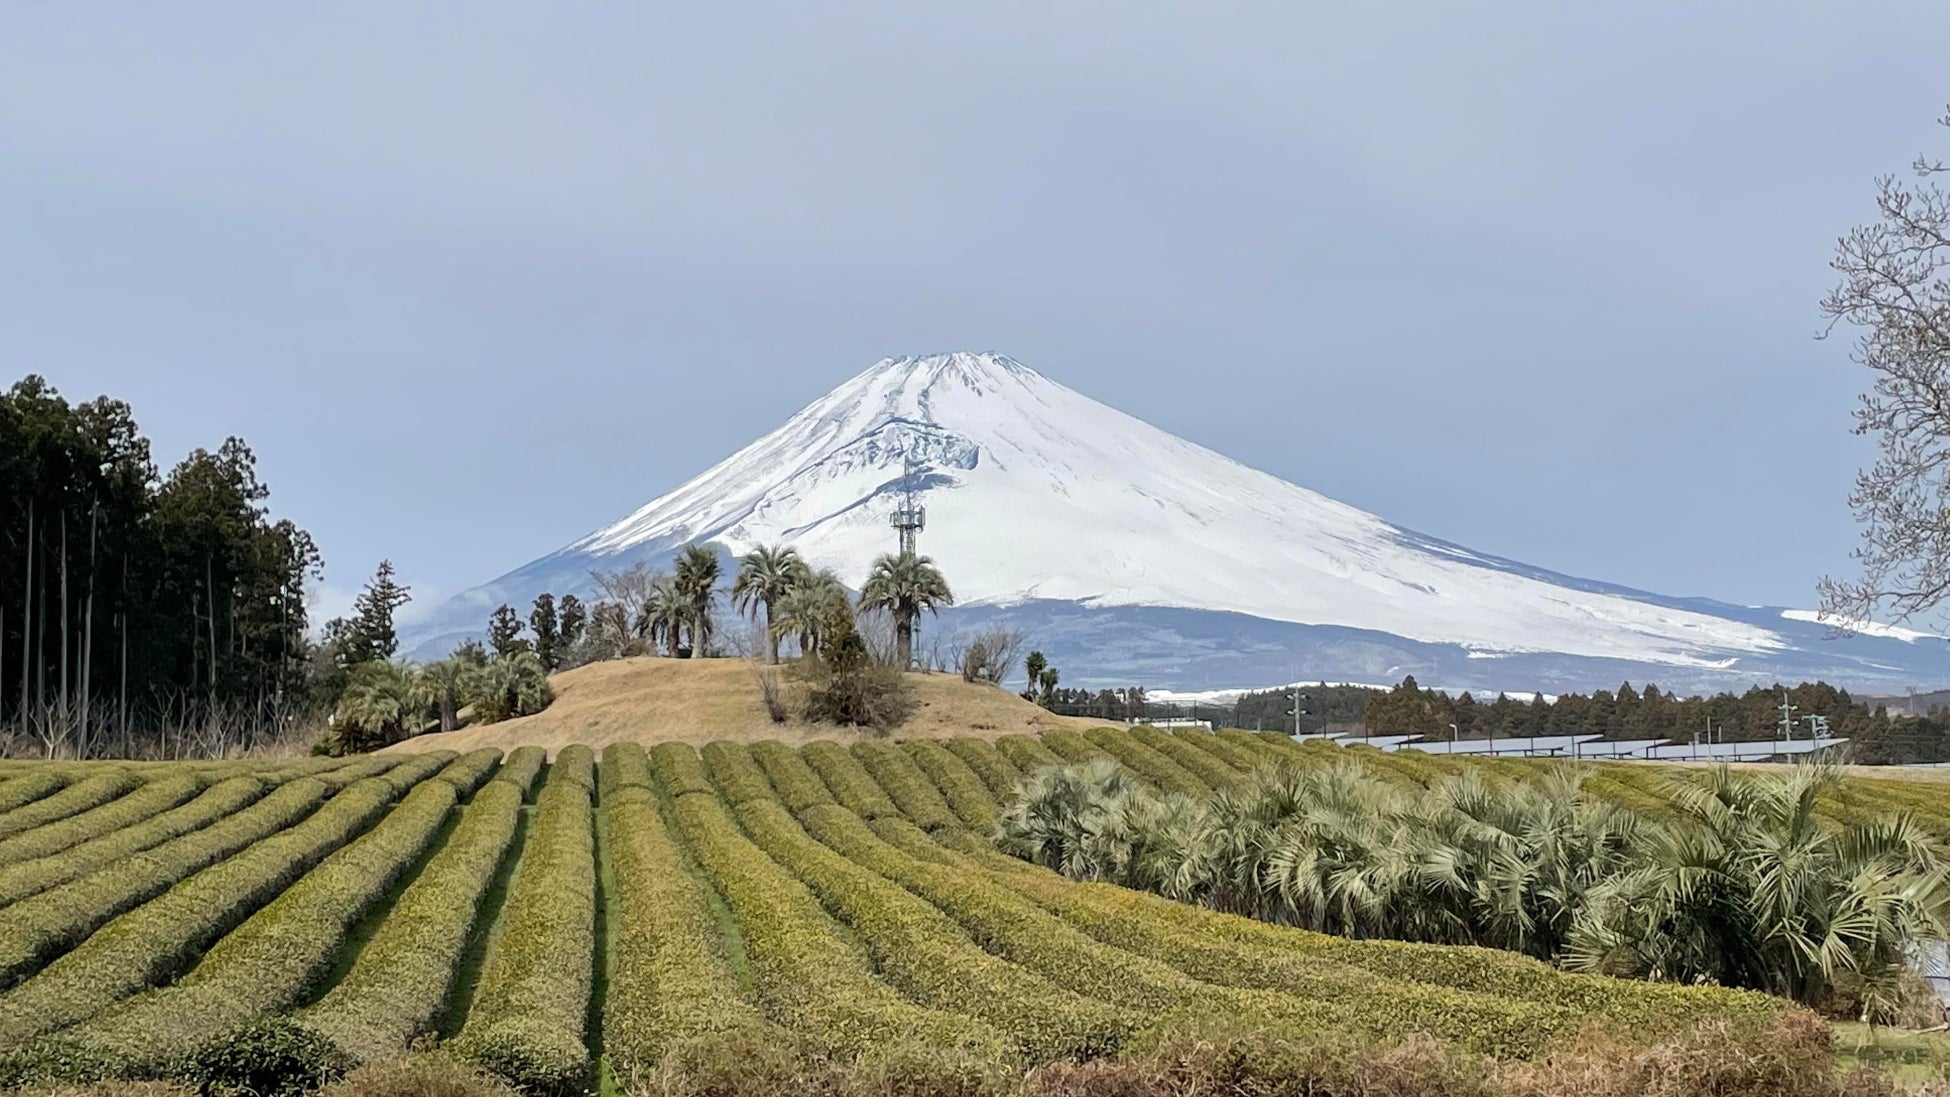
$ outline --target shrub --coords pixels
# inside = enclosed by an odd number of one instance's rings
[[[1105,727],[1084,732],[1084,737],[1164,793],[1175,793],[1196,797],[1208,794],[1212,789],[1191,773],[1158,751],[1144,744],[1128,733]]]
[[[714,789],[704,768],[697,750],[688,743],[666,742],[653,747],[649,753],[651,767],[661,788],[673,799],[691,793],[713,793]]]
[[[420,1035],[431,1031],[446,1002],[463,957],[480,905],[512,842],[524,799],[518,782],[490,780],[465,807],[448,841],[402,894],[344,977],[321,999],[294,1019],[359,1061],[403,1052]]]
[[[1273,742],[1254,733],[1234,728],[1223,728],[1213,732],[1218,738],[1252,754],[1262,765],[1275,764],[1290,757],[1275,746]],[[1293,740],[1285,739],[1289,744]]]
[[[53,855],[81,843],[139,823],[185,802],[203,790],[205,783],[202,777],[192,774],[160,777],[137,788],[126,795],[94,808],[0,841],[0,865]]]
[[[536,815],[504,913],[501,932],[487,960],[470,1012],[454,1046],[459,1055],[505,1077],[525,1091],[547,1094],[579,1093],[591,1066],[584,1038],[593,980],[596,885],[591,804],[595,757],[589,747],[574,745],[560,751],[537,801]]]
[[[800,754],[809,767],[820,776],[838,803],[866,818],[900,814],[895,804],[860,764],[854,756],[836,742],[820,740],[801,748]]]
[[[764,773],[783,804],[790,810],[796,812],[817,804],[831,804],[835,802],[829,789],[796,750],[777,741],[767,740],[752,745],[751,751],[754,759]]]
[[[0,937],[0,989],[17,983],[55,955],[77,944],[100,926],[167,891],[178,882],[303,819],[329,795],[328,788],[314,780],[305,778],[290,782],[241,811],[150,850],[127,855],[81,877],[26,898],[5,910],[10,933]]]
[[[414,756],[401,754],[364,755],[351,763],[340,761],[335,765],[312,775],[312,779],[319,781],[336,792],[360,780],[382,776]]]
[[[1040,742],[1050,752],[1058,756],[1062,761],[1071,763],[1087,761],[1095,757],[1106,756],[1108,752],[1081,733],[1065,728],[1042,732]]]
[[[98,807],[129,793],[141,785],[140,779],[128,773],[116,770],[81,780],[54,793],[0,815],[0,840],[9,839],[26,831]]]
[[[757,765],[749,748],[741,744],[715,740],[702,749],[701,756],[711,780],[725,802],[734,806],[752,799],[777,799],[771,785]]]
[[[536,780],[547,760],[546,749],[536,746],[522,746],[509,753],[491,780],[512,784],[520,790],[524,798],[531,794]]]
[[[794,663],[790,671],[797,683],[801,699],[801,716],[809,722],[855,727],[891,728],[901,723],[914,708],[913,692],[897,667],[871,659],[858,633],[848,627],[827,647]]]
[[[808,889],[744,838],[714,796],[685,796],[676,800],[673,817],[686,843],[740,921],[748,964],[767,1015],[833,1050],[853,1055],[879,1044],[915,1038],[946,1046],[1000,1047],[998,1034],[977,1020],[919,1007],[876,978],[865,957],[843,936]]]
[[[188,803],[100,837],[67,848],[59,854],[0,867],[0,907],[10,904],[75,880],[239,812],[263,796],[269,786],[254,776],[237,776],[218,783]],[[323,786],[314,785],[322,797]]]
[[[307,819],[181,882],[156,899],[116,919],[0,999],[0,1044],[16,1044],[34,1036],[86,1020],[113,1003],[182,970],[208,946],[385,813],[394,798],[393,788],[382,780],[368,780],[341,791]]]
[[[1170,735],[1192,747],[1217,759],[1242,773],[1249,773],[1267,764],[1269,760],[1261,754],[1231,740],[1220,734],[1195,728],[1182,727],[1171,729]]]
[[[938,742],[929,740],[917,740],[902,744],[902,749],[935,786],[959,821],[983,833],[992,829],[999,813],[998,807],[981,778],[964,762]]]
[[[147,1077],[200,1050],[208,1062],[234,1064],[250,1060],[245,1048],[226,1048],[219,1038],[285,1010],[315,992],[319,979],[328,972],[346,934],[363,914],[385,898],[397,880],[427,851],[457,800],[455,789],[444,781],[429,780],[416,787],[370,831],[328,857],[227,934],[177,983],[135,996],[62,1035],[59,1039],[93,1046],[127,1072]],[[251,1079],[213,1079],[207,1076],[197,1080],[243,1083]]]
[[[517,1091],[495,1076],[441,1054],[433,1053],[373,1062],[347,1073],[342,1079],[320,1091],[317,1097],[520,1097]]]
[[[753,800],[738,812],[756,844],[815,891],[859,936],[881,974],[923,1005],[979,1018],[1010,1038],[1032,1060],[1102,1055],[1114,1051],[1134,1026],[1112,1007],[1085,998],[983,951],[967,940],[953,920],[894,883],[850,861],[809,837],[777,804]]]
[[[655,790],[655,783],[648,754],[640,744],[629,742],[617,742],[604,748],[599,769],[599,787],[601,797],[605,799],[629,789]]]
[[[502,754],[497,748],[482,748],[462,755],[450,762],[434,775],[434,779],[451,784],[462,799],[469,796],[481,787],[501,764]]]
[[[603,1018],[603,1044],[620,1079],[642,1079],[677,1043],[728,1033],[754,1032],[775,1039],[758,1010],[741,996],[739,981],[701,884],[686,867],[661,818],[654,791],[632,787],[604,795],[604,832],[615,876],[612,970]]]
[[[1138,726],[1130,729],[1129,736],[1136,743],[1147,747],[1175,763],[1205,787],[1213,790],[1234,786],[1243,781],[1242,773],[1211,755],[1181,740],[1149,726]]]
[[[1012,762],[998,751],[993,743],[979,739],[958,737],[947,740],[944,744],[945,749],[962,761],[979,777],[995,799],[998,806],[1012,796],[1023,775]]]
[[[1040,741],[1021,735],[1005,735],[998,738],[994,744],[999,754],[1014,766],[1022,777],[1027,777],[1037,770],[1046,766],[1066,764],[1066,760],[1051,750]]]
[[[954,826],[959,822],[947,803],[926,776],[906,754],[892,744],[879,741],[863,741],[854,745],[851,752],[891,800],[902,815],[924,829]]]
[[[67,785],[69,779],[52,771],[35,771],[0,782],[0,818],[22,807],[51,795]]]

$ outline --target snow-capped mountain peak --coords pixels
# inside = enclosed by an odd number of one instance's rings
[[[587,570],[663,558],[689,542],[708,542],[735,556],[761,543],[790,541],[810,560],[857,586],[875,557],[897,546],[890,519],[909,480],[928,511],[920,548],[940,564],[963,607],[1071,606],[1080,609],[1223,614],[1338,636],[1360,636],[1367,652],[1362,668],[1299,666],[1320,644],[1264,654],[1310,676],[1387,673],[1401,653],[1375,654],[1374,643],[1452,651],[1473,671],[1510,657],[1545,654],[1605,665],[1610,682],[1614,666],[1667,667],[1708,674],[1777,665],[1794,644],[1778,611],[1730,612],[1734,607],[1669,599],[1576,579],[1481,554],[1392,525],[1373,515],[1256,470],[1104,405],[1000,353],[952,353],[884,359],[821,396],[773,431],[683,485],[548,557],[456,600],[435,628],[474,628],[499,601],[519,603],[541,590],[588,592]]]

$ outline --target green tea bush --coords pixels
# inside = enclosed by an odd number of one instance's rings
[[[357,836],[384,814],[395,798],[392,786],[381,780],[367,780],[344,789],[305,820],[197,873],[160,896],[112,921],[0,999],[0,1045],[16,1044],[37,1035],[84,1021],[123,998],[177,974],[222,935],[280,893],[329,854]],[[59,888],[30,902],[58,894]]]
[[[96,807],[0,841],[0,866],[52,855],[85,842],[139,823],[185,802],[205,789],[205,780],[193,773],[169,777],[161,777],[140,786],[126,795]]]
[[[967,939],[952,919],[891,881],[844,858],[812,838],[777,804],[753,801],[738,812],[755,844],[803,881],[859,935],[880,974],[922,1005],[980,1018],[1008,1037],[1031,1062],[1059,1058],[1086,1058],[1112,1053],[1135,1027],[1116,1008],[1086,998],[985,952]]]
[[[668,795],[675,798],[692,793],[713,794],[714,790],[697,750],[688,743],[664,742],[649,750],[651,768],[657,779]]]
[[[1213,790],[1241,784],[1243,773],[1192,745],[1149,726],[1135,726],[1127,733],[1133,741],[1149,748],[1173,762],[1193,777],[1202,785]]]
[[[985,832],[993,828],[999,813],[998,805],[979,776],[966,763],[934,740],[916,740],[901,744],[901,748],[934,785],[958,819],[969,827]]]
[[[498,749],[489,747],[469,752],[454,759],[434,775],[435,779],[452,785],[462,799],[472,794],[495,773],[501,762],[502,756]]]
[[[802,758],[822,779],[837,802],[858,814],[868,818],[900,814],[894,802],[853,755],[837,743],[822,740],[806,745],[800,752]]]
[[[654,790],[655,784],[648,753],[640,744],[629,742],[617,742],[604,748],[599,769],[599,795],[605,799],[629,789]]]
[[[855,743],[851,752],[892,801],[901,814],[924,829],[958,825],[958,820],[946,801],[926,776],[901,749],[880,739]]]
[[[1065,759],[1051,750],[1040,741],[1023,735],[1003,735],[993,743],[997,751],[1025,778],[1041,768],[1048,766],[1059,766],[1067,763]]]
[[[436,776],[458,757],[456,752],[443,750],[416,755],[407,761],[388,769],[376,778],[390,786],[396,794],[403,794],[423,781]]]
[[[137,1077],[169,1072],[171,1065],[233,1031],[268,1018],[314,995],[352,925],[391,892],[396,882],[426,853],[458,800],[455,787],[432,778],[414,788],[368,832],[331,854],[211,947],[196,966],[174,984],[137,995],[63,1034],[61,1039],[92,1045]]]
[[[734,806],[753,799],[777,799],[777,795],[747,746],[726,741],[715,741],[702,748],[701,756],[710,779],[725,802]]]
[[[1172,729],[1169,733],[1172,737],[1192,747],[1217,759],[1240,773],[1249,773],[1269,763],[1264,756],[1217,733],[1196,728],[1180,727]]]
[[[960,759],[982,780],[998,806],[1011,798],[1023,775],[1012,762],[1001,754],[993,743],[979,739],[958,737],[947,740],[944,744],[945,749]]]
[[[813,805],[835,803],[831,792],[796,750],[777,741],[767,740],[752,745],[752,755],[782,802],[790,810],[796,812]]]
[[[457,1054],[505,1077],[525,1091],[544,1094],[580,1093],[591,1065],[584,1039],[593,981],[596,887],[591,791],[594,781],[594,752],[577,744],[559,751],[538,799],[532,829],[511,889],[500,933],[488,957],[468,1017],[454,1044]]]
[[[0,840],[6,840],[32,829],[97,807],[130,793],[141,785],[141,779],[124,771],[116,770],[81,780],[54,793],[0,815]]]
[[[338,763],[309,776],[336,792],[358,781],[382,776],[399,766],[410,758],[422,756],[400,754],[363,755],[352,761],[332,760]]]
[[[5,910],[9,933],[0,936],[0,989],[14,985],[112,919],[157,897],[191,874],[219,862],[305,818],[330,794],[325,786],[307,777],[288,783],[245,809],[149,850],[130,853],[100,866],[93,872],[25,898]]]
[[[1222,728],[1213,732],[1215,736],[1248,752],[1258,759],[1260,765],[1274,764],[1289,759],[1289,755],[1282,751],[1270,741],[1252,732],[1231,728]],[[1287,738],[1288,744],[1293,741]]]
[[[69,781],[63,776],[50,771],[34,771],[0,782],[0,818],[22,807],[51,795],[67,785]]]
[[[1162,792],[1196,797],[1208,794],[1212,789],[1197,777],[1166,756],[1136,739],[1130,733],[1103,726],[1083,733],[1085,738]]]
[[[257,777],[237,776],[221,781],[188,803],[129,826],[67,848],[59,854],[0,867],[0,908],[75,880],[239,812],[263,796],[269,786]]]
[[[342,979],[323,998],[297,1015],[295,1021],[358,1061],[403,1053],[416,1039],[433,1030],[455,981],[479,908],[513,840],[523,803],[523,791],[516,781],[489,780],[463,809],[450,837],[398,899]]]
[[[1040,743],[1064,762],[1080,762],[1109,754],[1106,750],[1092,741],[1082,733],[1067,728],[1043,732]]]
[[[633,787],[604,795],[604,828],[615,879],[611,974],[603,1017],[603,1047],[620,1079],[642,1079],[678,1042],[749,1031],[764,1036],[769,1027],[756,1007],[742,997],[738,977],[728,958],[725,943],[700,881],[688,870],[661,817],[655,792]]]
[[[855,1055],[878,1046],[915,1037],[940,1046],[1000,1049],[1003,1041],[992,1028],[974,1019],[917,1006],[876,977],[867,957],[841,933],[809,889],[742,835],[715,797],[685,796],[676,800],[673,818],[684,841],[735,914],[742,930],[748,964],[764,1013],[774,1021],[842,1054]]]
[[[509,753],[491,780],[514,784],[525,797],[531,794],[537,778],[547,761],[546,749],[536,746],[522,746]]]

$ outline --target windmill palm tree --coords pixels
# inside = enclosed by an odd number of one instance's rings
[[[470,676],[470,688],[476,718],[483,724],[539,712],[553,702],[553,693],[547,679],[547,670],[539,655],[532,651],[521,651],[492,661],[482,667],[475,668]]]
[[[427,664],[420,668],[420,680],[424,689],[432,698],[432,703],[437,707],[441,732],[454,731],[458,725],[458,712],[462,697],[466,694],[468,676],[477,668],[463,658],[451,657]]]
[[[679,591],[689,604],[687,619],[691,642],[691,658],[701,658],[713,634],[712,608],[715,598],[715,586],[720,574],[720,562],[715,552],[698,544],[690,544],[682,550],[675,567],[675,582]]]
[[[774,627],[775,606],[793,589],[804,584],[812,573],[796,549],[788,545],[780,544],[771,546],[759,546],[743,556],[731,592],[733,602],[740,612],[756,620],[762,608],[768,648],[768,663],[777,664],[779,656],[779,633]]]
[[[777,605],[770,633],[775,640],[790,636],[797,638],[802,655],[818,655],[827,639],[851,621],[852,612],[844,586],[829,568],[805,576],[782,597]]]
[[[351,752],[367,751],[399,741],[420,731],[430,698],[418,674],[405,661],[369,660],[353,667],[335,713],[340,749]]]
[[[898,657],[902,670],[912,665],[914,624],[921,611],[937,612],[940,606],[953,605],[954,599],[946,580],[929,557],[906,553],[898,555],[883,555],[875,561],[861,592],[861,609],[885,609],[894,616]]]
[[[649,590],[637,619],[638,634],[653,649],[662,644],[668,657],[676,658],[684,627],[688,624],[692,606],[690,599],[672,576],[659,576],[650,583]]]

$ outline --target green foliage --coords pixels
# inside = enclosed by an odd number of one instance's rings
[[[640,744],[627,742],[612,743],[604,749],[599,770],[600,798],[607,799],[629,789],[644,789],[653,790],[656,786],[648,753]]]
[[[711,781],[722,799],[729,805],[736,806],[752,799],[777,799],[775,792],[747,746],[720,740],[709,743],[701,750],[701,757]]]
[[[390,560],[382,560],[373,577],[354,600],[354,613],[342,658],[347,667],[371,661],[391,661],[397,653],[398,643],[394,622],[395,612],[410,601],[410,588],[396,582],[394,568]]]
[[[447,1001],[469,939],[477,911],[511,843],[520,814],[524,790],[521,782],[494,780],[482,787],[462,812],[450,838],[398,900],[344,977],[320,1000],[296,1016],[295,1022],[358,1061],[403,1053],[414,1040],[431,1031]]]
[[[553,672],[560,665],[563,643],[561,628],[553,595],[544,591],[535,598],[529,617],[529,624],[534,634],[533,650],[547,672]]]
[[[469,1015],[454,1044],[457,1053],[506,1078],[525,1091],[546,1094],[579,1093],[591,1067],[584,1036],[593,982],[596,887],[591,799],[594,782],[594,755],[588,747],[575,744],[560,751],[539,796],[533,826],[508,900],[501,932],[489,955]]]
[[[0,841],[9,840],[30,830],[96,808],[131,792],[141,784],[139,779],[125,771],[113,770],[77,782],[43,798],[37,799],[0,816]]]
[[[1107,752],[1080,732],[1064,728],[1044,732],[1040,738],[1041,745],[1065,762],[1084,762],[1100,756],[1108,756]]]
[[[901,744],[902,748],[933,784],[962,823],[981,832],[987,832],[993,828],[999,813],[998,805],[981,779],[967,764],[936,740],[916,740]]]
[[[675,798],[691,793],[713,793],[714,789],[697,750],[688,743],[666,742],[653,747],[649,753],[650,762],[657,781],[669,796]]]
[[[534,652],[523,649],[499,656],[472,673],[466,681],[466,695],[472,705],[476,723],[487,724],[540,712],[553,702],[554,696],[542,658]]]
[[[1149,748],[1173,762],[1207,789],[1214,790],[1238,784],[1243,778],[1245,771],[1233,767],[1190,743],[1152,727],[1139,725],[1130,729],[1129,734],[1132,740]]]
[[[654,791],[637,785],[604,792],[604,829],[615,876],[612,970],[603,1017],[603,1043],[618,1078],[638,1083],[679,1043],[730,1033],[749,1033],[770,1038],[769,1027],[755,1006],[743,998],[722,937],[699,881],[687,869],[662,820]]]
[[[846,748],[830,741],[820,740],[809,744],[800,750],[801,757],[823,780],[837,802],[865,818],[896,815],[900,812],[888,795]]]
[[[383,660],[369,660],[352,665],[333,717],[335,745],[339,754],[369,752],[419,733],[423,728],[431,696],[416,670],[408,663]]]
[[[751,753],[781,801],[790,811],[797,812],[811,806],[835,802],[830,790],[795,749],[774,740],[766,740],[752,745]]]
[[[1084,737],[1165,793],[1192,796],[1204,795],[1212,790],[1204,781],[1130,732],[1107,728],[1096,728],[1084,733]]]
[[[1026,776],[1045,766],[1065,764],[1065,759],[1048,748],[1041,740],[1014,734],[999,737],[994,744],[997,750],[1021,775]]]
[[[5,909],[9,933],[0,936],[0,989],[14,985],[109,921],[161,895],[179,881],[301,820],[330,795],[329,787],[313,778],[301,778],[286,784],[250,806],[147,851],[132,851],[87,873],[23,899]]]
[[[883,555],[875,560],[860,591],[860,609],[865,610],[886,610],[895,620],[898,667],[904,670],[912,665],[914,624],[921,611],[936,613],[941,606],[953,606],[954,598],[944,577],[929,557],[904,552],[899,555]]]
[[[65,786],[69,782],[65,776],[46,770],[41,770],[0,782],[0,819],[6,814],[51,795]]]
[[[465,797],[473,793],[494,774],[501,765],[502,756],[498,748],[477,749],[452,760],[434,775],[434,779],[448,783],[454,787],[459,796]]]
[[[888,730],[900,724],[913,709],[913,692],[898,668],[874,661],[850,621],[839,622],[818,652],[804,657],[791,668],[802,696],[801,716],[809,722]]]
[[[998,1033],[980,1021],[915,1005],[876,977],[867,957],[841,934],[810,890],[743,837],[715,796],[689,795],[675,799],[674,820],[682,837],[738,919],[761,1006],[771,1019],[840,1053],[855,1055],[879,1046],[917,1038],[945,1047],[997,1049],[1002,1045]]]
[[[968,766],[981,780],[998,806],[1012,797],[1015,789],[1022,779],[1022,774],[1013,762],[998,751],[996,745],[985,740],[970,738],[952,738],[943,743],[944,748]]]
[[[720,573],[720,562],[715,552],[699,544],[690,544],[681,549],[675,565],[673,580],[676,592],[685,606],[682,623],[689,636],[689,655],[693,658],[703,658],[712,641],[713,618],[712,611],[715,600],[715,586]]]
[[[893,802],[900,814],[924,829],[959,825],[959,821],[945,800],[926,776],[900,748],[882,741],[862,741],[852,746],[852,754]]]
[[[880,974],[922,1005],[981,1019],[1009,1038],[1029,1061],[1093,1057],[1115,1051],[1134,1026],[1113,1007],[1084,998],[983,951],[962,935],[955,923],[932,906],[875,873],[853,863],[808,836],[775,802],[751,801],[738,812],[755,843],[802,880],[859,935]]]
[[[127,794],[96,807],[25,831],[0,841],[0,865],[53,855],[72,846],[132,825],[183,803],[204,789],[206,781],[196,774],[182,774],[171,777],[163,777],[140,785]],[[39,803],[52,803],[51,797]]]
[[[232,816],[260,798],[269,786],[257,777],[239,776],[219,782],[187,804],[63,849],[62,853],[0,866],[0,908],[119,863],[167,841]],[[62,824],[53,824],[41,830],[58,832]],[[21,836],[24,842],[41,832],[37,831]]]
[[[350,785],[306,819],[183,881],[158,898],[120,916],[0,998],[0,1045],[10,1045],[90,1018],[117,1001],[181,971],[216,940],[385,813],[397,791],[381,778]],[[67,919],[50,934],[34,935],[40,942],[70,938],[76,923],[93,919]],[[58,901],[64,888],[30,899]]]
[[[525,796],[530,794],[536,780],[547,760],[546,749],[534,746],[522,746],[509,753],[493,776],[492,781],[514,784]]]
[[[241,1029],[289,1009],[317,991],[344,937],[361,915],[385,898],[394,884],[429,848],[457,800],[453,785],[430,779],[413,788],[373,829],[323,860],[217,942],[190,971],[174,984],[140,994],[63,1033],[60,1039],[94,1046],[124,1074],[151,1075]],[[218,1056],[228,1062],[237,1058],[234,1052]]]
[[[510,606],[504,603],[496,608],[491,615],[488,630],[489,646],[497,659],[505,659],[530,650],[529,642],[520,636],[524,626],[517,612]]]
[[[795,548],[783,544],[757,547],[740,558],[738,572],[731,591],[732,602],[739,612],[756,620],[762,615],[768,646],[768,663],[778,663],[780,634],[776,626],[774,608],[795,589],[804,585],[811,575],[811,571]]]

